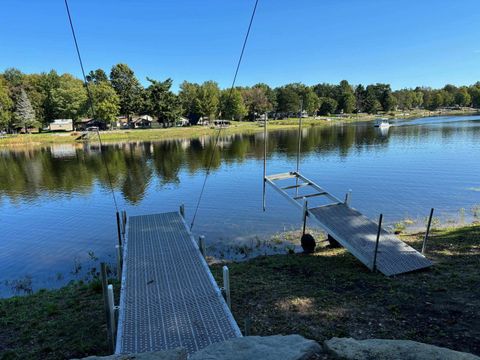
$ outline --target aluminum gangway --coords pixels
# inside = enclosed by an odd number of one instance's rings
[[[268,184],[292,203],[302,209],[304,218],[312,218],[331,236],[354,256],[370,269],[379,271],[387,276],[397,275],[429,267],[433,263],[422,254],[402,241],[396,236],[390,233],[373,221],[349,206],[349,198],[348,193],[344,201],[339,199],[297,171],[264,176],[264,184]],[[320,206],[308,207],[309,199],[320,198],[325,202]],[[306,189],[310,191],[303,193],[299,193]],[[289,184],[281,184],[288,181]]]
[[[173,349],[184,346],[189,354],[214,343],[241,336],[241,333],[224,298],[211,273],[206,262],[180,213],[175,212],[129,217],[124,245],[123,265],[116,348],[116,354],[138,353]]]

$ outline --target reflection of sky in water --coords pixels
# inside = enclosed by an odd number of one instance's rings
[[[471,217],[473,207],[480,202],[478,175],[480,171],[480,124],[479,117],[469,117],[459,122],[446,118],[424,119],[411,121],[397,120],[385,135],[370,124],[337,126],[325,129],[305,129],[302,146],[301,171],[341,199],[349,188],[353,190],[353,206],[376,219],[379,213],[384,213],[385,220],[390,223],[409,217],[423,219],[434,206],[436,215],[446,219],[459,216],[460,209],[465,208],[466,218]],[[30,274],[36,287],[56,286],[71,278],[75,262],[82,262],[85,272],[93,263],[87,254],[92,250],[99,258],[113,261],[116,232],[114,208],[97,148],[80,145],[75,146],[61,145],[52,149],[0,152],[0,206],[2,210],[0,248],[0,282]],[[300,212],[268,187],[267,210],[264,214],[261,209],[263,139],[261,135],[227,137],[222,143],[222,161],[209,178],[194,230],[195,235],[205,234],[210,244],[238,242],[257,236],[261,238],[273,233],[300,226]],[[121,145],[114,150],[109,146],[107,157],[113,174],[119,206],[131,215],[176,210],[181,202],[186,204],[187,222],[191,220],[210,154],[202,149],[212,143],[207,139],[191,141],[187,140],[156,144]],[[295,167],[296,131],[282,131],[270,135],[272,150],[268,162],[268,173],[289,171]],[[58,272],[64,275],[63,281],[56,281]],[[3,295],[8,287],[3,286]]]

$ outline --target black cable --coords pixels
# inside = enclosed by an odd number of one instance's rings
[[[73,37],[76,50],[82,73],[84,82],[86,88],[92,114],[92,118],[94,119],[96,118],[93,97],[87,82],[82,59],[78,44],[74,27],[67,0],[64,0],[71,30]],[[103,147],[100,135],[99,130],[97,130],[97,134],[100,146],[100,151],[103,162],[106,170],[110,188],[115,208],[118,214],[119,210],[111,176],[106,159],[103,152]]]
[[[218,143],[222,128],[221,124],[216,136],[210,160],[207,169],[202,187],[197,203],[195,210],[190,227],[190,231],[193,228],[196,218],[201,200],[202,200],[203,195],[208,177],[210,173],[214,158],[216,148]],[[230,101],[232,96],[238,73],[243,57],[246,46],[256,11],[259,0],[256,0],[255,3],[250,20],[241,51],[237,64],[236,69],[232,83],[227,101]]]

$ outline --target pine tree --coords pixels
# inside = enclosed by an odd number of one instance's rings
[[[36,124],[35,117],[35,113],[27,94],[23,88],[22,88],[16,104],[14,116],[15,116],[16,125],[25,128],[25,132],[28,132],[28,128],[32,127]]]

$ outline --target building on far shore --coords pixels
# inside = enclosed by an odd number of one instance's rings
[[[71,119],[57,119],[53,120],[49,125],[49,130],[52,131],[65,131],[70,132],[68,131],[73,131],[73,120]]]
[[[142,116],[133,117],[132,122],[133,128],[138,129],[140,128],[141,129],[151,128],[152,127],[153,117],[149,115],[140,115]]]

